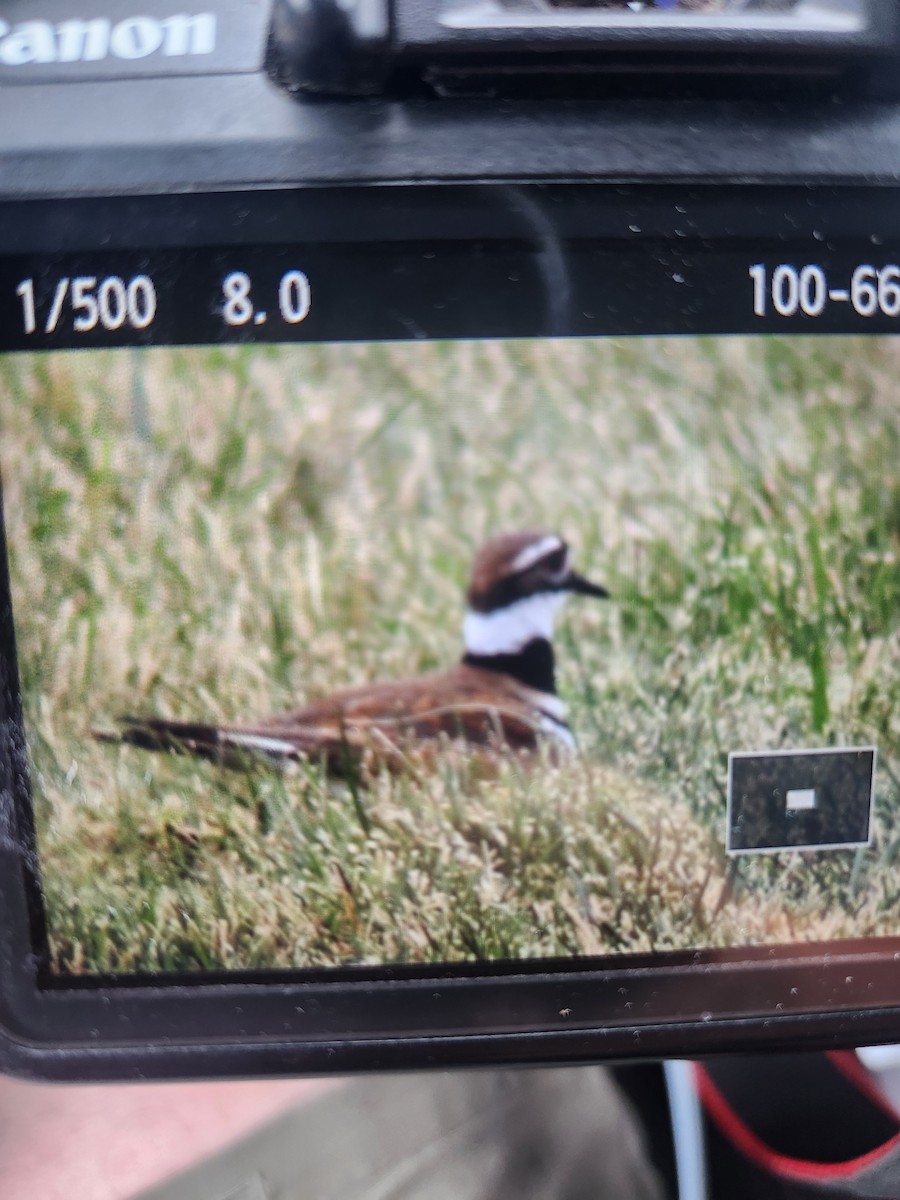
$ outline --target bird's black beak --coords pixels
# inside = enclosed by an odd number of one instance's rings
[[[563,589],[573,593],[600,598],[609,598],[610,594],[605,588],[592,582],[576,572],[570,571],[563,585]]]

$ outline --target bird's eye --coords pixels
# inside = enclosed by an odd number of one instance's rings
[[[566,566],[568,551],[566,546],[562,545],[545,558],[544,563],[544,568],[550,573],[554,575],[561,574],[564,570]]]

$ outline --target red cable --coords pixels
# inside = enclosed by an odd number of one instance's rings
[[[846,1178],[872,1165],[900,1146],[900,1132],[888,1141],[863,1155],[839,1163],[822,1163],[790,1157],[773,1150],[742,1120],[718,1088],[702,1065],[694,1064],[695,1081],[702,1104],[709,1117],[722,1134],[749,1159],[770,1173],[802,1181],[826,1181]],[[896,1114],[867,1078],[866,1094],[887,1111],[896,1118]],[[846,1064],[833,1064],[857,1085],[857,1075],[851,1076]],[[858,1071],[865,1072],[857,1062]]]

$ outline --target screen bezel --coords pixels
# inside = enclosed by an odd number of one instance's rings
[[[0,902],[3,911],[0,1016],[8,1067],[51,1077],[265,1073],[700,1053],[784,1044],[833,1045],[896,1037],[900,1019],[900,938],[728,951],[693,951],[559,963],[550,961],[325,971],[236,972],[198,976],[150,975],[51,980],[47,972],[34,834],[21,764],[21,724],[14,688],[3,688],[3,722],[10,734],[0,750],[5,837],[0,844]],[[701,245],[710,253],[778,247],[779,253],[822,257],[823,247],[871,253],[874,237],[881,257],[900,244],[900,209],[894,189],[608,187],[558,185],[372,187],[6,204],[0,214],[0,257],[135,249],[283,244],[303,228],[303,242],[352,243],[363,226],[370,242],[486,243],[516,235],[544,253],[544,280],[558,278],[553,239],[603,238],[613,247],[659,254]],[[538,316],[539,334],[561,334],[559,310],[549,295]],[[671,331],[691,332],[697,316],[688,305],[672,313]],[[13,650],[10,621],[2,621],[3,651]]]

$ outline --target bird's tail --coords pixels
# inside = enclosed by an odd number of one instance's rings
[[[178,752],[206,759],[226,766],[243,767],[255,757],[279,762],[295,761],[308,755],[308,750],[301,745],[299,739],[274,736],[267,731],[150,717],[124,716],[118,719],[116,731],[94,730],[92,735],[101,742],[138,746],[144,750]]]
[[[379,765],[395,770],[406,769],[406,758],[395,742],[376,728],[363,729],[338,721],[319,724],[284,723],[253,726],[225,725],[168,720],[163,718],[125,716],[118,719],[116,731],[91,731],[97,740],[108,743],[132,745],[146,750],[175,752],[206,759],[226,767],[244,770],[256,763],[284,764],[305,761],[322,763],[331,775],[354,780]]]

